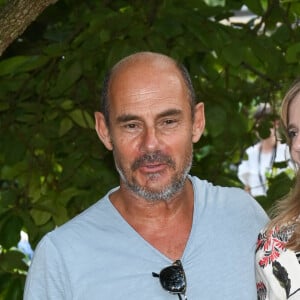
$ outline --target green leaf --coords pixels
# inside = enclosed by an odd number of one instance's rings
[[[16,57],[9,58],[1,62],[0,63],[0,76],[17,73],[30,71],[41,67],[48,62],[48,58],[45,56],[14,56]]]
[[[18,216],[11,214],[12,215],[8,216],[2,224],[0,224],[0,243],[3,247],[8,249],[9,248],[17,245],[17,244],[20,239],[20,232],[22,228],[23,223],[21,218]]]
[[[30,213],[34,221],[37,226],[43,225],[45,224],[51,219],[52,215],[50,212],[42,210],[34,209],[32,209]]]
[[[248,7],[250,11],[257,15],[261,16],[263,13],[263,8],[261,4],[261,0],[243,0],[244,4]]]
[[[26,161],[22,160],[18,163],[16,163],[12,165],[4,165],[1,170],[1,174],[2,178],[9,180],[15,180],[15,177],[20,176],[20,174],[24,174],[24,172],[26,172],[28,165]]]
[[[205,158],[206,157],[211,154],[212,150],[212,146],[208,145],[202,147],[197,151],[195,151],[195,157],[198,162]]]
[[[222,54],[228,63],[235,67],[240,65],[243,60],[244,60],[245,50],[242,45],[237,45],[238,43],[234,44],[229,45],[231,46],[225,46],[222,50]]]
[[[24,282],[20,281],[19,278],[12,278],[14,279],[10,281],[9,286],[5,294],[5,298],[2,300],[21,300],[23,296],[24,286]]]
[[[283,169],[288,167],[288,161],[283,161],[281,162],[274,162],[273,165],[274,168]]]
[[[300,42],[293,44],[292,45],[288,47],[286,54],[286,62],[289,63],[298,63],[300,59]]]
[[[9,104],[8,103],[4,103],[0,102],[0,112],[5,111],[9,109]]]
[[[9,273],[5,271],[3,272],[1,269],[1,263],[0,266],[0,299],[3,299],[4,296],[3,295],[9,285],[12,280],[12,274]],[[0,262],[1,260],[1,253],[0,255]]]
[[[23,262],[24,254],[17,250],[11,250],[0,254],[0,267],[3,271],[10,272],[15,272],[13,271],[17,269],[20,270],[27,270],[27,265]]]
[[[56,224],[59,226],[66,222],[69,218],[67,210],[64,206],[60,205],[57,205],[56,207],[56,211],[54,215],[53,216],[55,223]]]
[[[299,1],[291,1],[291,6],[290,11],[295,13],[296,15],[300,15],[300,5]]]
[[[0,192],[0,207],[10,207],[16,202],[18,194],[16,189],[8,189]]]
[[[282,172],[273,178],[268,179],[269,189],[268,187],[267,195],[268,199],[270,199],[274,201],[279,199],[288,194],[292,185],[293,181],[285,172]]]
[[[59,202],[64,206],[66,206],[71,198],[80,194],[80,190],[74,187],[70,187],[62,191],[60,195],[59,196]]]
[[[61,95],[65,91],[71,87],[81,76],[82,75],[82,71],[81,64],[77,61],[73,62],[70,67],[66,69],[62,69],[57,79],[56,84],[52,91],[52,96],[56,97]]]
[[[212,136],[215,137],[219,136],[225,129],[224,125],[226,122],[226,112],[222,108],[218,106],[214,106],[214,107],[207,108],[206,113],[207,126],[206,124],[207,129]]]
[[[273,38],[280,43],[287,42],[290,44],[289,42],[291,37],[290,35],[291,33],[289,27],[285,24],[280,24],[276,29],[276,30],[273,35]]]
[[[44,48],[43,52],[48,56],[55,57],[59,56],[63,56],[65,51],[66,51],[65,48],[66,48],[65,44],[61,43],[53,43]]]
[[[86,128],[94,128],[94,121],[93,119],[88,112],[84,110],[76,109],[69,113],[69,115],[73,121],[81,127]]]
[[[268,212],[270,208],[271,208],[274,203],[274,199],[271,199],[266,196],[263,195],[259,196],[255,197],[255,198],[263,208],[266,212]]]
[[[111,36],[110,31],[109,31],[106,29],[102,29],[99,34],[100,39],[102,43],[108,42],[110,40]]]
[[[73,126],[73,123],[71,119],[69,118],[66,118],[62,119],[62,120],[60,124],[59,135],[61,137],[67,133]]]
[[[60,105],[64,110],[69,110],[73,108],[74,106],[74,102],[72,100],[68,99],[67,99],[63,101],[62,101]]]

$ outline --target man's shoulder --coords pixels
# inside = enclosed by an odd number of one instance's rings
[[[233,224],[237,223],[246,230],[249,230],[255,234],[255,240],[259,231],[267,222],[268,218],[265,212],[258,202],[246,192],[240,188],[216,185],[213,184],[204,180],[204,181],[194,178],[198,185],[195,194],[197,204],[205,210],[206,214],[214,217],[219,215],[219,219],[227,222]]]
[[[250,199],[253,199],[249,194],[239,187],[229,186],[223,186],[216,184],[213,183],[209,181],[201,179],[196,176],[192,176],[190,177],[194,185],[195,186],[196,186],[202,190],[202,192],[213,192],[225,197],[229,195],[234,196]]]
[[[192,181],[194,186],[195,197],[199,199],[198,201],[203,201],[212,206],[216,209],[221,208],[228,210],[235,210],[237,211],[242,210],[255,211],[262,210],[257,201],[246,192],[242,189],[238,187],[234,187],[217,185],[205,180],[202,180],[196,177],[192,177]]]
[[[53,242],[58,244],[63,243],[70,241],[76,241],[78,238],[91,237],[97,233],[101,227],[109,226],[108,225],[111,219],[111,212],[109,199],[106,195],[95,203],[90,206],[80,213],[63,224],[57,227],[50,232],[46,234],[45,238]]]

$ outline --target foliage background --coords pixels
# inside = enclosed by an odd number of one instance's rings
[[[108,69],[121,58],[136,51],[147,50],[165,53],[184,63],[190,71],[199,101],[204,101],[206,108],[207,128],[205,134],[195,148],[195,158],[192,173],[217,184],[233,186],[242,186],[236,176],[236,167],[244,154],[244,149],[256,141],[253,119],[249,116],[254,106],[261,102],[269,102],[277,109],[287,87],[299,76],[300,38],[299,21],[300,1],[250,0],[208,1],[194,0],[132,1],[60,0],[54,5],[48,7],[4,53],[0,62],[0,243],[0,299],[21,299],[27,267],[23,255],[12,248],[17,244],[21,228],[29,233],[31,243],[34,248],[45,233],[62,224],[96,201],[118,182],[111,154],[101,144],[94,131],[93,112],[98,109],[103,76]],[[274,200],[287,193],[293,182],[285,173],[271,180],[268,196],[258,199],[267,210]],[[255,16],[247,23],[223,24],[245,4]],[[262,135],[268,132],[269,123],[265,123],[259,129]],[[4,7],[8,1],[0,1],[0,5]]]

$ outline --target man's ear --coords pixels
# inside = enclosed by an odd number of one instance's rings
[[[94,113],[95,119],[95,128],[99,138],[108,150],[112,150],[113,148],[113,146],[111,140],[110,133],[105,121],[104,115],[100,112],[96,112]]]
[[[194,117],[192,136],[192,140],[194,144],[195,143],[198,142],[204,131],[205,127],[205,118],[204,107],[204,103],[201,102],[201,103],[196,104],[195,108]]]

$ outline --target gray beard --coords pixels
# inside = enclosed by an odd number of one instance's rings
[[[115,160],[115,165],[118,172],[122,181],[128,189],[134,193],[138,196],[152,203],[162,201],[166,201],[166,202],[182,190],[192,165],[192,154],[188,163],[185,167],[182,173],[174,175],[169,185],[165,187],[160,191],[154,191],[143,187],[133,182],[132,183],[128,181],[123,171],[118,165]],[[154,179],[159,175],[155,174],[151,174],[153,175],[149,175],[149,180]]]

